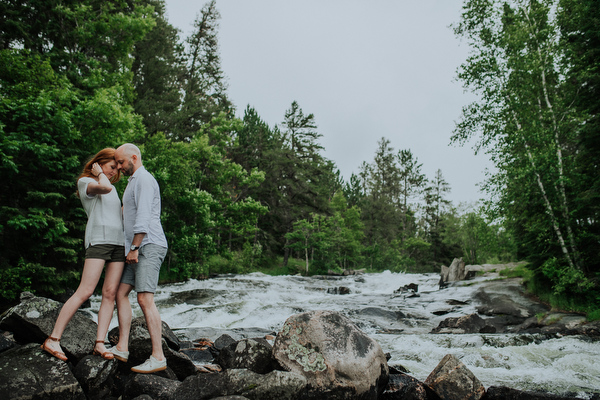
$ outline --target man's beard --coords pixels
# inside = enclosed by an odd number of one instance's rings
[[[123,168],[122,171],[125,176],[130,176],[134,173],[133,169],[133,165],[131,164],[129,164],[127,168]]]

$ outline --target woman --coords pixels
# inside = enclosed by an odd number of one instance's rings
[[[101,276],[105,263],[106,269],[98,318],[97,338],[92,352],[106,359],[113,359],[114,355],[106,349],[104,342],[113,313],[116,293],[124,267],[125,257],[121,203],[113,183],[121,179],[114,156],[114,148],[106,148],[97,153],[85,166],[78,180],[78,195],[88,216],[85,237],[86,256],[80,284],[77,290],[63,306],[57,319],[52,333],[41,346],[43,350],[66,362],[67,358],[59,343],[66,326],[79,308],[92,294]]]

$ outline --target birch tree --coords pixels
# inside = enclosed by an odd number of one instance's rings
[[[544,274],[554,280],[556,291],[563,291],[567,285],[576,284],[582,289],[587,285],[579,258],[576,236],[571,215],[572,201],[569,195],[572,182],[573,156],[572,147],[578,121],[565,99],[563,91],[565,73],[556,20],[557,0],[513,0],[502,2],[486,0],[468,0],[464,4],[462,18],[455,27],[455,33],[467,41],[472,50],[468,59],[459,69],[459,77],[466,87],[478,95],[479,99],[464,108],[461,121],[457,124],[452,140],[461,143],[476,137],[475,151],[487,150],[499,171],[489,179],[488,186],[495,196],[497,209],[503,217],[512,219],[515,224],[520,225],[522,242],[530,247],[523,246],[522,253],[536,260]],[[543,256],[532,252],[546,252]]]

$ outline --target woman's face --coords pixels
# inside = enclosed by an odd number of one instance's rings
[[[112,160],[102,165],[101,166],[103,172],[109,180],[114,176],[116,175],[118,171],[117,168],[117,164],[115,160]]]

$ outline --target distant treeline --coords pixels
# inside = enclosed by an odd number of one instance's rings
[[[561,1],[569,10],[568,21],[552,14],[552,1],[495,4],[481,1],[465,1],[464,16],[455,28],[476,50],[458,73],[468,88],[482,91],[479,102],[467,107],[453,137],[458,143],[477,136],[479,149],[489,151],[499,171],[485,185],[493,199],[485,208],[459,210],[446,199],[450,189],[440,170],[432,177],[426,177],[416,156],[409,149],[395,151],[388,139],[380,138],[375,156],[345,182],[333,161],[324,158],[316,118],[293,101],[277,126],[268,126],[254,108],[247,107],[242,118],[236,118],[221,66],[217,39],[219,15],[216,1],[209,1],[199,12],[190,36],[182,40],[177,30],[166,21],[164,0],[121,1],[73,0],[8,1],[0,2],[0,161],[0,297],[11,300],[23,289],[56,294],[76,284],[81,268],[86,217],[75,194],[75,180],[87,158],[102,148],[132,142],[141,146],[144,165],[158,180],[162,192],[164,224],[170,247],[162,279],[181,280],[205,276],[213,272],[247,272],[273,265],[286,270],[290,259],[302,261],[302,272],[311,274],[347,268],[366,268],[371,271],[434,271],[457,256],[472,264],[526,259],[557,291],[590,292],[598,288],[598,251],[598,160],[596,96],[591,96],[599,75],[594,58],[587,59],[585,34],[597,35],[592,23],[598,12],[591,1]],[[587,20],[589,32],[578,29]],[[126,183],[122,179],[117,188],[122,192]]]

